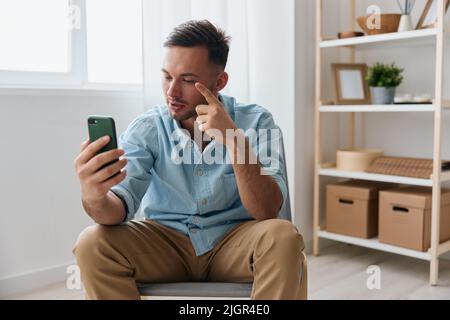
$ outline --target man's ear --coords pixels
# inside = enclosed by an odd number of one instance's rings
[[[217,94],[227,85],[229,77],[227,73],[228,72],[223,71],[218,77],[216,81],[214,92],[216,94]]]

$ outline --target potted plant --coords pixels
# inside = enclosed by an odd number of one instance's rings
[[[389,104],[393,104],[395,95],[396,87],[400,85],[403,79],[402,72],[403,74],[404,69],[399,68],[394,64],[396,63],[388,64],[377,63],[372,66],[368,68],[368,73],[366,79],[371,90],[372,99],[372,103],[378,105]]]

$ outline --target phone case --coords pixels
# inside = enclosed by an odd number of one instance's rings
[[[91,143],[100,138],[107,135],[111,138],[109,143],[105,147],[101,149],[99,153],[105,152],[110,150],[117,149],[117,139],[114,118],[106,116],[100,116],[94,115],[88,117],[88,127],[90,143]]]

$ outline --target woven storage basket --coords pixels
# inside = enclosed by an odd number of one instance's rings
[[[402,176],[427,179],[430,179],[433,171],[433,160],[429,159],[404,158],[402,157],[380,157],[373,161],[371,165],[367,170],[367,172],[372,173],[376,173],[380,174]],[[442,169],[446,170],[450,169],[450,161],[442,161]]]

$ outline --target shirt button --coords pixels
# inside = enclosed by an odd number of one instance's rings
[[[192,233],[194,234],[198,231],[194,229],[195,230],[191,230]]]
[[[202,201],[202,205],[206,205],[208,202],[208,200],[207,199],[203,199]]]

